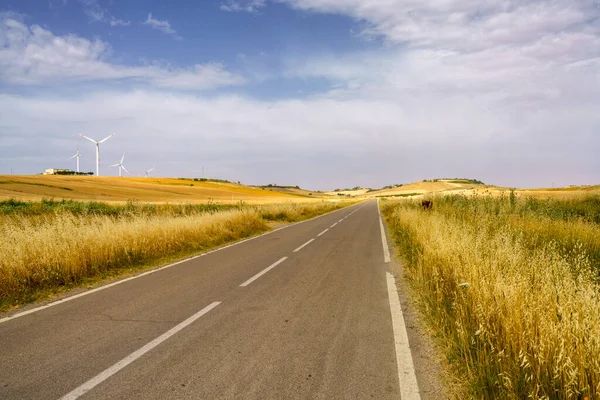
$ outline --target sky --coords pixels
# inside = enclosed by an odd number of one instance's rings
[[[507,187],[547,187],[600,183],[600,2],[594,0],[150,0],[0,0],[0,174],[37,174],[48,168],[75,168],[75,160],[66,160],[80,150],[82,171],[95,171],[94,144],[77,136],[80,132],[99,141],[113,132],[118,134],[101,145],[100,175],[118,175],[118,168],[109,168],[125,155],[124,164],[132,176],[141,176],[151,167],[156,176],[217,178],[251,184],[297,185],[314,190],[360,186],[373,188],[425,179],[463,177]]]

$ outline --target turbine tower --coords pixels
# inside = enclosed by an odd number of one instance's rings
[[[100,157],[99,144],[104,142],[113,136],[117,133],[113,133],[107,137],[99,141],[97,141],[86,136],[80,133],[78,133],[78,135],[92,142],[96,145],[96,176],[99,176],[99,169]]]
[[[124,158],[125,154],[124,153],[121,160],[119,163],[111,165],[110,167],[119,167],[119,177],[122,177],[122,170],[124,170],[128,173],[129,173],[125,167],[123,165]]]
[[[82,157],[81,153],[79,151],[79,147],[78,145],[77,152],[74,156],[73,156],[67,159],[68,160],[72,159],[76,157],[77,157],[77,173],[81,172],[80,171],[80,157]]]
[[[150,169],[145,171],[145,175],[147,175],[144,177],[148,178],[149,177],[149,173],[156,168],[154,167],[150,168]]]

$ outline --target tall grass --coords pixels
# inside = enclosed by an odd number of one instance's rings
[[[347,205],[353,204],[355,202],[346,202],[342,203],[332,202],[322,202],[318,203],[296,203],[278,204],[263,206],[250,206],[258,212],[261,218],[268,221],[281,222],[295,222],[311,218],[327,212],[333,211]]]
[[[192,215],[200,213],[214,213],[231,210],[254,210],[260,212],[262,218],[273,221],[293,222],[319,215],[325,212],[334,210],[350,203],[339,204],[335,202],[287,203],[260,205],[250,205],[242,201],[235,204],[223,204],[210,201],[206,203],[194,204],[165,204],[143,203],[132,201],[114,204],[93,201],[85,202],[70,200],[62,200],[44,199],[38,202],[34,201],[23,201],[11,199],[0,202],[0,218],[4,217],[25,216],[23,217],[61,215],[66,213],[81,217],[96,216],[126,217],[143,216],[165,216],[174,217]]]
[[[66,209],[54,204],[52,212],[14,212],[1,218],[0,227],[0,310],[42,297],[50,291],[79,284],[86,278],[92,278],[157,261],[165,257],[196,253],[229,242],[269,230],[269,222],[274,220],[287,222],[298,221],[343,207],[349,203],[335,203],[323,202],[266,206],[248,206],[241,204],[235,208],[215,206],[178,206],[128,205],[118,208],[100,203],[91,207],[101,212],[80,212],[79,207],[89,208],[89,204],[81,206],[69,203]],[[40,209],[45,205],[31,204],[30,209]]]
[[[593,219],[569,210],[569,205],[574,203],[576,209],[587,209],[576,200],[568,202],[543,202],[545,211],[530,207],[530,200],[507,196],[503,198],[471,198],[455,196],[435,199],[433,211],[423,211],[418,203],[409,201],[389,201],[383,203],[382,210],[395,241],[406,264],[409,278],[420,294],[424,312],[444,340],[447,358],[469,385],[462,397],[478,398],[519,399],[529,398],[566,399],[600,398],[600,293],[597,256],[600,228]],[[548,212],[562,209],[567,213]]]
[[[436,198],[436,206],[441,207],[447,212],[452,211],[465,212],[470,214],[485,213],[492,213],[496,215],[513,215],[524,217],[546,218],[571,222],[575,220],[600,224],[600,195],[596,194],[587,195],[582,197],[574,196],[560,199],[546,198],[538,198],[531,196],[519,196],[513,191],[508,192],[502,192],[500,196],[482,195],[469,196],[459,195],[449,195]]]
[[[163,204],[141,203],[131,201],[121,204],[111,204],[93,201],[85,202],[70,200],[62,200],[44,199],[38,202],[9,199],[0,202],[0,216],[6,216],[15,215],[26,216],[56,214],[68,213],[79,216],[101,215],[114,217],[123,216],[154,216],[158,215],[169,216],[179,216],[207,212],[211,213],[228,210],[244,208],[245,203],[233,204],[219,204],[212,202],[197,204]]]
[[[512,192],[501,196],[466,196],[456,195],[442,196],[435,199],[435,207],[437,212],[471,223],[477,223],[481,216],[493,216],[498,225],[509,225],[515,230],[523,234],[524,244],[529,248],[533,250],[549,242],[554,241],[560,244],[558,251],[565,256],[583,246],[590,261],[600,279],[600,196],[594,195],[561,199],[540,199],[532,197],[520,197]]]

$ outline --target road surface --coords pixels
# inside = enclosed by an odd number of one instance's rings
[[[386,270],[387,265],[376,201],[368,201],[219,250],[192,259],[25,315],[11,314],[0,320],[0,399],[301,399],[388,399],[411,398],[411,383],[402,383],[411,368],[402,349],[402,321],[394,317],[393,279]]]

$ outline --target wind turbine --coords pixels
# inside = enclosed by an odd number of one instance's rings
[[[145,171],[146,178],[150,177],[149,176],[149,173],[156,168],[154,167],[150,168],[150,169]]]
[[[122,177],[122,170],[124,170],[128,173],[129,173],[125,167],[123,165],[124,158],[125,154],[123,154],[122,158],[120,162],[120,163],[115,164],[110,166],[111,167],[119,167],[119,177]]]
[[[72,159],[76,157],[77,157],[77,171],[79,174],[80,170],[80,157],[82,157],[81,153],[79,151],[79,147],[78,145],[77,152],[74,156],[73,156],[67,159],[68,160]]]
[[[104,142],[113,136],[117,133],[113,133],[107,137],[99,141],[95,141],[95,140],[83,135],[84,134],[78,133],[78,135],[96,144],[96,176],[99,176],[99,169],[100,157],[99,144]]]

